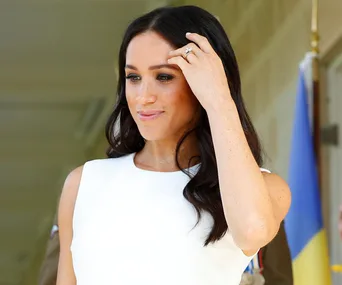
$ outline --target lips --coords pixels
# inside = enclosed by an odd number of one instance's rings
[[[148,110],[144,111],[138,111],[138,116],[140,120],[145,121],[153,120],[161,116],[164,112],[165,111],[155,110]]]

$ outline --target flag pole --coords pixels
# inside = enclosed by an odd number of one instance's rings
[[[312,62],[312,77],[313,83],[312,81],[313,95],[313,128],[314,146],[317,163],[317,167],[319,183],[319,186],[321,186],[321,150],[320,145],[321,147],[320,130],[320,112],[319,79],[319,58],[318,60],[319,52],[319,44],[318,21],[318,0],[312,0],[312,7],[311,40],[311,49],[314,55]]]

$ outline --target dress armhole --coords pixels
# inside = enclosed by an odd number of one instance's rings
[[[271,171],[267,169],[263,168],[260,168],[261,172],[271,173]]]

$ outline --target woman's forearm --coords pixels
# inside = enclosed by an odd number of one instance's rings
[[[214,110],[207,110],[211,129],[218,167],[219,182],[224,211],[229,229],[236,243],[242,248],[247,250],[262,247],[276,232],[278,227],[275,219],[270,196],[263,176],[253,156],[242,128],[236,108],[232,100],[231,103],[226,102]]]

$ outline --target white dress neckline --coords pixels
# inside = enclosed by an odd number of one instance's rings
[[[134,163],[134,153],[119,158],[91,160],[84,165],[73,216],[73,237],[71,247],[73,266],[78,285],[105,285],[109,284],[136,285],[239,285],[242,274],[254,256],[247,257],[236,245],[229,231],[217,242],[204,246],[204,242],[213,225],[213,220],[209,213],[203,213],[201,220],[196,226],[197,216],[193,206],[183,197],[183,189],[191,179],[181,171],[169,172],[159,172],[140,169]]]

